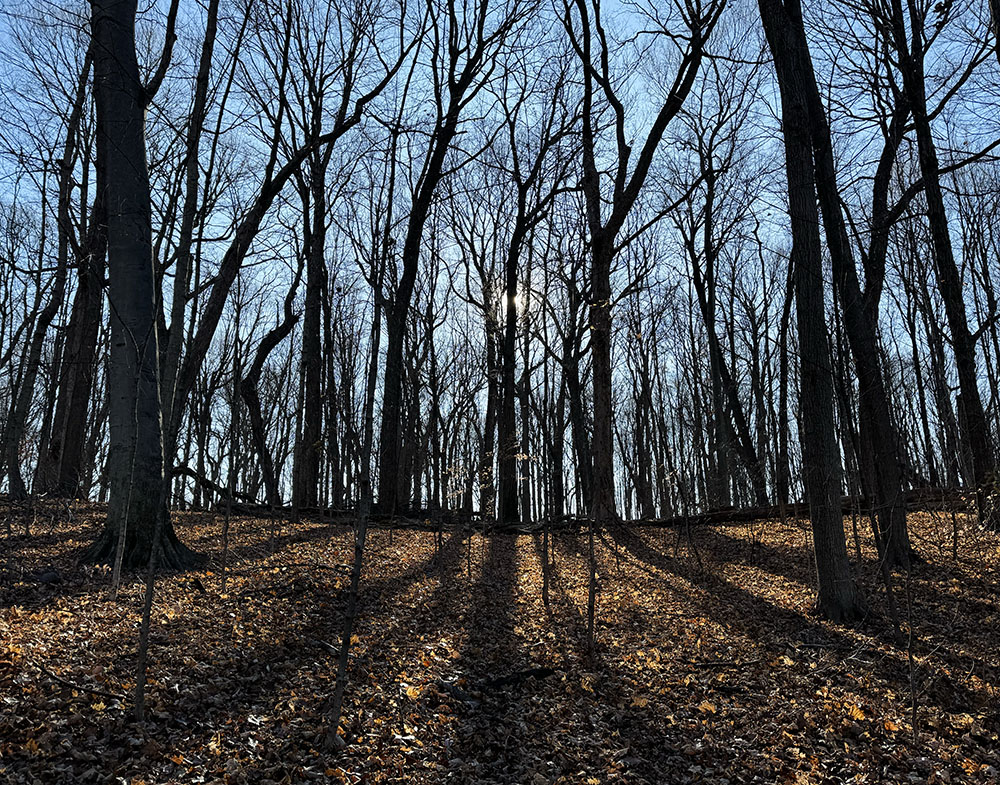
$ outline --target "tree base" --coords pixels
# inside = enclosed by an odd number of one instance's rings
[[[923,563],[924,559],[919,555],[915,549],[911,547],[905,550],[897,548],[890,548],[885,550],[880,554],[879,558],[885,561],[886,567],[891,571],[904,573],[913,566]]]
[[[161,549],[157,565],[159,569],[182,571],[193,568],[207,561],[207,557],[189,548],[178,539],[172,525],[167,522],[160,534]],[[143,569],[149,565],[152,543],[152,536],[140,531],[128,531],[126,535],[122,560],[122,569],[127,571]],[[108,523],[98,538],[82,555],[81,562],[85,563],[114,565],[118,543],[118,531]]]
[[[827,597],[821,596],[817,598],[815,609],[817,615],[836,624],[850,625],[864,620],[868,614],[868,610],[862,594],[854,588],[843,596]]]

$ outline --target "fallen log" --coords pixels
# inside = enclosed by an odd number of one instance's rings
[[[668,528],[709,525],[736,525],[761,521],[809,517],[809,505],[803,501],[782,505],[745,508],[726,507],[687,515],[681,515],[664,518],[636,519],[621,522],[626,525]],[[905,500],[908,511],[948,510],[967,510],[973,508],[975,503],[974,494],[956,488],[918,488],[905,492]],[[551,530],[589,526],[589,518],[562,516],[558,519],[497,526],[496,531],[527,534],[539,533],[547,524]],[[855,512],[866,516],[871,510],[871,503],[868,499],[844,496],[842,500],[842,513],[847,516]]]
[[[502,534],[535,534],[547,527],[551,531],[578,530],[589,525],[590,519],[585,516],[562,515],[557,518],[507,524],[485,520],[480,514],[438,510],[405,510],[394,516],[374,514],[370,517],[370,525],[376,528],[410,529],[428,531],[439,531],[472,526],[477,531]],[[788,504],[746,508],[720,508],[688,515],[623,521],[625,525],[667,528],[708,525],[731,525],[789,518],[809,518],[808,503],[796,502]],[[962,511],[974,508],[975,495],[961,488],[935,488],[923,487],[906,491],[905,498],[908,511],[956,510]],[[233,502],[232,509],[234,513],[248,516],[289,518],[296,511],[290,506],[272,507],[260,504]],[[299,508],[299,517],[307,519],[350,522],[357,514],[350,508]],[[855,512],[867,516],[871,508],[869,500],[852,497],[842,497],[842,513],[847,516]],[[218,486],[201,478],[196,478],[214,491]],[[174,470],[191,474],[183,469]]]
[[[629,521],[629,525],[640,525],[669,528],[691,525],[733,525],[768,520],[781,520],[785,518],[809,518],[809,504],[802,502],[783,505],[747,508],[724,508],[691,515],[657,519],[644,519]],[[906,506],[908,512],[935,510],[968,510],[975,504],[974,494],[966,492],[962,489],[944,488],[917,488],[904,493]],[[869,499],[852,497],[842,497],[842,514],[847,515],[856,513],[867,516],[873,508]]]

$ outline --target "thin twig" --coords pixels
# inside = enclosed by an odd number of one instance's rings
[[[33,663],[42,673],[61,684],[76,690],[102,697],[106,697],[121,702],[125,700],[125,696],[116,694],[106,691],[77,684],[57,675],[40,663]]]

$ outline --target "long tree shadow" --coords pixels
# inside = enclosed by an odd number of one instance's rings
[[[356,632],[360,646],[354,646],[348,688],[354,694],[348,694],[346,715],[351,704],[360,702],[359,695],[364,689],[373,666],[380,666],[386,657],[385,644],[406,629],[428,634],[436,629],[435,614],[448,597],[446,580],[438,577],[432,590],[415,606],[410,606],[402,613],[389,613],[412,584],[437,573],[444,576],[460,564],[461,538],[455,535],[447,539],[443,547],[398,574],[375,579],[363,579],[360,589]],[[304,607],[304,618],[296,618],[295,628],[280,647],[296,654],[282,670],[287,673],[276,672],[254,686],[259,696],[266,696],[271,689],[282,686],[286,675],[318,663],[327,671],[331,695],[334,685],[332,681],[335,659],[329,647],[318,640],[339,647],[346,601],[346,586],[315,595],[310,603],[296,603],[296,617]],[[328,695],[315,696],[314,705],[319,713],[326,707]],[[370,564],[376,548],[371,548],[366,557]],[[260,662],[272,662],[272,657],[256,657]],[[419,648],[415,633],[412,637],[412,648]],[[239,717],[240,707],[235,706],[231,714]],[[396,657],[406,658],[405,654],[397,652]]]
[[[775,544],[738,537],[716,527],[699,527],[693,536],[699,546],[706,547],[713,560],[720,562],[747,565],[811,587],[815,582],[812,550],[808,542],[801,545]],[[943,564],[933,559],[925,559],[912,564],[912,578],[948,585],[957,581],[980,597],[988,598],[997,597],[997,588],[984,578],[971,572],[958,563]],[[851,548],[851,557],[857,568],[872,576],[880,574],[880,565],[876,552],[869,546],[859,565]],[[904,581],[901,573],[896,579],[897,584]],[[987,610],[995,607],[988,602]]]
[[[168,738],[180,732],[197,748],[204,748],[225,729],[239,727],[247,716],[277,717],[293,708],[300,717],[311,718],[314,728],[323,726],[328,695],[297,695],[303,690],[314,690],[317,683],[327,683],[332,694],[335,659],[330,646],[339,645],[346,595],[342,583],[315,578],[298,581],[290,574],[291,585],[276,598],[268,595],[268,587],[254,586],[239,595],[247,616],[244,623],[218,624],[209,633],[179,615],[167,620],[156,614],[151,639],[151,673],[155,681],[149,691],[150,708],[159,719],[153,733]],[[395,605],[410,584],[437,570],[453,569],[458,562],[460,543],[456,536],[442,549],[396,574],[362,582],[361,619]],[[381,648],[386,638],[420,619],[420,611],[401,615],[395,625],[361,625],[360,633],[372,632],[365,641],[366,656],[354,658],[348,689],[348,705],[364,702],[357,696],[368,688],[366,663],[384,656]],[[255,765],[261,772],[281,765],[283,755],[305,756],[316,743],[307,726],[298,733],[284,733],[282,747],[260,749],[261,758]],[[121,750],[121,764],[129,758],[128,727],[108,723],[102,730],[112,748]],[[111,629],[92,638],[88,648],[97,652],[120,649],[123,643]],[[128,658],[109,658],[108,676],[127,683],[133,666]],[[199,640],[197,660],[177,640]],[[252,635],[255,628],[268,629],[273,637],[266,641]],[[253,603],[264,612],[253,618]],[[61,691],[64,687],[53,683],[51,690]],[[427,606],[443,598],[430,597]]]
[[[553,601],[547,616],[538,598],[522,589],[534,568],[532,559],[519,560],[516,538],[498,535],[489,538],[476,582],[464,578],[463,538],[454,531],[437,551],[396,572],[364,581],[356,653],[352,658],[346,715],[351,735],[373,732],[361,715],[398,717],[398,735],[421,738],[421,730],[405,730],[427,722],[427,736],[444,731],[431,730],[437,700],[443,700],[459,720],[448,729],[453,781],[531,782],[535,771],[551,781],[560,775],[577,782],[585,768],[600,781],[607,766],[624,764],[609,757],[609,740],[627,752],[624,776],[652,783],[671,781],[682,760],[683,735],[660,717],[631,704],[628,670],[601,637],[593,661],[584,663],[585,606],[574,600],[586,586],[586,554],[579,537],[555,537],[558,559],[550,587]],[[243,625],[270,631],[274,640],[246,637],[220,613],[212,644],[191,658],[188,650],[172,651],[168,662],[162,640],[154,641],[154,709],[164,717],[157,733],[165,740],[181,734],[197,749],[246,722],[246,716],[278,718],[291,712],[297,718],[262,751],[247,773],[281,781],[274,773],[287,759],[324,759],[315,751],[314,730],[324,724],[327,694],[316,694],[317,685],[332,685],[335,657],[326,644],[339,644],[345,598],[341,583],[318,571],[289,586],[283,577],[272,585],[248,585],[242,602],[271,610],[263,622],[249,615]],[[870,644],[711,574],[697,574],[636,532],[611,532],[625,560],[692,586],[689,611],[720,619],[769,659],[785,654],[798,641],[827,647],[839,656],[849,656]],[[465,635],[438,688],[431,686],[409,706],[400,682],[414,683],[424,651],[455,618],[456,603],[465,601]],[[923,700],[952,712],[973,712],[985,697],[961,682],[962,669],[938,675]],[[884,681],[902,695],[909,687],[904,653],[864,661],[865,677]],[[627,618],[635,626],[653,630],[665,620],[635,606],[614,607],[616,628]],[[154,636],[197,639],[203,634],[179,617],[156,624]],[[342,753],[359,766],[378,766],[379,753],[359,746]],[[554,653],[561,672],[544,678],[504,679],[532,668],[551,666]],[[91,646],[102,652],[121,648],[112,631],[96,633]],[[524,630],[532,616],[555,636],[543,645]],[[808,554],[776,547],[765,559],[804,561],[808,572]],[[831,674],[803,671],[804,690],[811,695]],[[106,727],[107,736],[127,755],[128,732]],[[369,564],[385,549],[383,533],[370,542]],[[710,538],[699,541],[707,553],[732,544]],[[601,573],[614,574],[613,558],[602,550]],[[596,672],[602,677],[587,689],[576,686]],[[117,676],[127,678],[131,665],[125,662]]]
[[[454,685],[450,691],[462,698],[454,703],[460,720],[455,741],[455,756],[450,763],[456,775],[509,783],[529,782],[531,774],[526,767],[531,757],[526,754],[540,734],[534,724],[537,697],[540,687],[534,676],[524,675],[541,664],[532,661],[514,626],[525,621],[518,618],[523,602],[519,595],[517,535],[494,534],[489,539],[488,550],[477,582],[472,586],[470,604],[467,610],[465,640],[450,670]]]
[[[268,526],[255,525],[260,542],[230,548],[227,559],[230,566],[235,566],[243,563],[263,560],[292,546],[331,538],[335,534],[353,530],[351,524],[342,521],[320,524],[302,522],[293,526],[285,521],[279,532],[272,539]],[[215,535],[207,535],[189,542],[189,546],[196,550],[209,548],[213,551],[219,551],[214,556],[221,559],[221,535],[222,519],[220,515],[219,522],[219,533]]]
[[[723,622],[757,644],[770,658],[784,655],[790,645],[801,642],[809,646],[822,646],[846,656],[854,656],[872,645],[842,629],[822,623],[799,612],[773,603],[714,574],[706,573],[697,578],[697,585],[704,590],[700,603],[705,614]],[[940,669],[927,689],[927,697],[943,710],[957,713],[978,711],[990,703],[989,695],[968,688],[960,674]],[[907,694],[910,689],[910,673],[908,669],[906,652],[898,650],[893,654],[873,654],[866,666],[871,677],[883,681],[899,694]],[[617,542],[636,558],[667,574],[681,575],[675,561],[651,546],[635,532],[620,530],[614,533]],[[994,725],[1000,723],[999,715],[992,719]]]
[[[586,651],[586,618],[573,600],[563,572],[578,567],[583,554],[577,537],[559,539],[559,562],[550,577],[550,607],[541,604],[539,576],[542,556],[538,537],[532,539],[538,561],[519,559],[518,537],[494,536],[490,541],[489,553],[472,601],[467,642],[455,664],[455,674],[464,676],[463,688],[474,692],[459,706],[463,722],[456,751],[461,755],[455,775],[462,781],[514,783],[603,781],[612,770],[625,781],[666,782],[667,760],[679,758],[664,741],[668,734],[628,707],[623,690],[624,674],[598,651],[590,658]],[[473,757],[475,765],[461,764]]]
[[[576,770],[587,766],[600,780],[611,772],[624,781],[649,783],[674,782],[678,771],[686,771],[693,763],[682,751],[687,743],[678,729],[670,726],[665,712],[647,712],[643,700],[635,701],[650,685],[636,684],[609,635],[631,626],[653,630],[649,619],[641,619],[634,607],[604,607],[606,600],[599,595],[596,623],[596,643],[593,652],[587,652],[587,622],[585,606],[573,600],[574,592],[585,602],[589,559],[584,545],[585,537],[553,537],[553,544],[557,557],[550,581],[551,604],[548,615],[552,623],[570,634],[558,636],[557,644],[563,659],[574,670],[566,676],[583,687],[580,694],[586,703],[581,711],[567,706],[566,714],[578,716],[578,725],[569,736],[577,740]],[[613,555],[598,549],[598,572],[607,577],[618,572],[621,554]],[[536,553],[542,558],[541,545],[536,541]]]
[[[95,579],[100,573],[100,569],[81,564],[79,558],[89,545],[89,540],[80,541],[81,531],[73,529],[61,529],[44,535],[20,536],[13,538],[15,545],[35,552],[18,557],[14,548],[0,565],[0,608],[22,606],[39,610],[65,598],[80,598],[108,589],[104,582]],[[226,557],[228,568],[232,570],[262,562],[293,545],[324,540],[352,529],[342,521],[322,525],[302,524],[271,539],[268,526],[252,524],[252,542],[231,547]],[[180,517],[177,528],[179,536],[196,551],[209,554],[211,566],[218,570],[222,561],[221,518],[217,532],[205,533],[198,537],[188,536],[192,515],[204,515],[188,513]],[[64,544],[80,545],[50,554],[44,550]],[[125,580],[144,580],[142,570],[124,576]],[[236,526],[249,527],[249,522],[235,518]],[[241,536],[247,537],[245,528]]]
[[[697,547],[704,549],[709,557],[716,563],[728,563],[749,566],[809,587],[815,583],[812,551],[808,546],[780,545],[758,541],[751,541],[730,535],[713,527],[700,527],[693,535]],[[866,566],[874,566],[874,562],[866,561]]]
[[[956,569],[924,561],[913,566],[911,580],[915,587],[922,588],[923,592],[911,593],[913,602],[911,611],[918,634],[924,628],[933,628],[945,635],[961,621],[980,625],[996,614],[1000,607],[996,601],[997,590],[981,579]],[[699,533],[699,541],[707,546],[715,562],[740,563],[811,586],[815,583],[815,574],[812,570],[812,551],[801,547],[744,541],[716,529]],[[906,616],[906,574],[897,574],[894,579],[894,590],[901,615]],[[890,641],[890,621],[886,618],[876,618],[868,626],[886,641]],[[879,580],[877,558],[864,559],[864,571],[875,580]],[[941,649],[940,656],[948,659],[951,647]],[[880,593],[884,593],[884,585],[877,584]],[[990,670],[990,662],[984,662],[983,666]],[[953,663],[960,670],[960,660]],[[954,587],[956,594],[949,593]],[[989,629],[988,623],[982,628]]]

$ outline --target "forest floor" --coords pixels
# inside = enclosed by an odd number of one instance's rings
[[[233,520],[227,590],[222,591],[220,516],[176,514],[181,539],[213,557],[207,568],[158,580],[151,640],[147,722],[131,722],[130,703],[143,583],[131,575],[114,603],[106,571],[77,566],[79,551],[98,531],[100,509],[36,515],[29,535],[18,512],[0,562],[0,782],[27,783],[513,783],[520,785],[626,783],[990,783],[1000,768],[1000,602],[1000,539],[959,516],[958,561],[954,560],[951,515],[912,514],[913,541],[927,562],[896,581],[904,634],[912,621],[912,647],[895,643],[870,540],[863,537],[858,577],[870,601],[870,618],[855,627],[836,626],[814,617],[809,529],[803,520],[677,530],[631,528],[603,535],[596,546],[600,565],[596,652],[586,656],[587,540],[585,534],[555,534],[549,607],[542,603],[541,537],[468,534],[375,530],[370,535],[361,608],[347,687],[345,750],[328,752],[324,744],[352,547],[350,528],[306,521],[295,527],[257,519]]]

